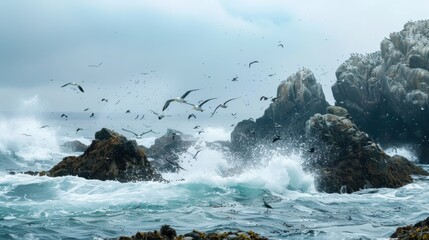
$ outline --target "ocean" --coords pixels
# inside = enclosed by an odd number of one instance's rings
[[[429,177],[415,177],[413,183],[397,189],[367,189],[350,194],[328,194],[315,191],[313,176],[303,171],[301,165],[303,160],[299,151],[284,155],[271,150],[255,164],[235,173],[228,172],[231,167],[230,159],[223,152],[205,147],[205,141],[228,140],[231,128],[205,127],[204,134],[193,134],[200,140],[188,150],[195,153],[197,147],[202,149],[196,161],[185,152],[180,158],[181,166],[187,170],[176,173],[164,173],[163,177],[170,183],[152,182],[139,182],[121,183],[113,181],[88,180],[72,176],[52,178],[20,174],[10,175],[9,171],[48,170],[66,156],[81,154],[67,152],[60,147],[65,141],[78,140],[89,145],[98,126],[92,126],[93,130],[86,130],[76,134],[68,122],[50,121],[47,128],[39,128],[47,122],[34,117],[4,118],[0,119],[0,218],[0,239],[100,239],[134,234],[138,231],[149,231],[158,230],[162,224],[170,224],[180,235],[194,230],[206,231],[251,230],[271,239],[386,239],[400,226],[413,224],[427,217],[429,210]],[[158,135],[151,135],[146,138],[137,140],[139,144],[149,147]],[[399,152],[413,159],[405,148],[399,148]],[[263,199],[274,208],[267,211],[263,204]],[[111,128],[128,137],[118,125]],[[428,171],[429,166],[421,165]]]

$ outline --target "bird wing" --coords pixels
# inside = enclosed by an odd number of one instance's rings
[[[152,113],[158,116],[159,116],[159,114],[152,110],[150,110]]]
[[[232,98],[228,100],[225,102],[224,101],[224,105],[225,105],[229,102],[233,100],[238,99],[238,97],[236,98]]]
[[[73,83],[70,82],[68,83],[67,83],[61,86],[61,88],[65,87]]]
[[[174,99],[170,99],[166,101],[163,107],[162,111],[163,111],[168,108],[169,104],[173,101],[174,101]]]
[[[140,136],[134,132],[131,131],[126,129],[122,128],[122,130],[133,134],[137,137]]]
[[[190,95],[188,94],[194,91],[200,90],[202,89],[193,89],[191,90],[190,90],[184,93],[180,98],[184,99],[187,95]]]
[[[202,105],[203,105],[209,101],[216,99],[217,98],[212,98],[208,99],[204,101],[197,106],[202,107]]]
[[[202,150],[198,150],[195,154],[194,157],[195,159],[198,154],[199,153],[204,149],[200,149]]]
[[[215,114],[216,110],[221,106],[219,104],[212,113],[210,117],[211,117]]]
[[[189,119],[192,117],[196,118],[197,117],[193,114],[191,114],[188,116],[188,120]]]
[[[249,68],[250,68],[252,64],[257,63],[259,62],[257,61],[253,61],[249,63]]]
[[[77,85],[77,86],[81,92],[84,92],[83,88],[79,85]]]

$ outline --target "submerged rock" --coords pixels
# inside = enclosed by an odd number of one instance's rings
[[[402,227],[398,227],[395,232],[391,235],[391,238],[398,239],[407,239],[420,240],[429,239],[429,217],[417,223],[413,226],[409,225],[409,226]]]
[[[354,54],[336,70],[337,81],[332,87],[333,94],[337,105],[346,108],[357,124],[372,137],[383,145],[414,144],[418,149],[418,156],[421,162],[429,163],[429,114],[429,106],[428,102],[429,88],[429,20],[424,21],[408,22],[400,32],[391,33],[389,38],[385,38],[381,43],[381,51],[366,55]]]
[[[325,99],[321,84],[317,83],[316,79],[311,71],[307,69],[303,69],[294,74],[280,84],[277,89],[277,94],[276,98],[265,111],[264,115],[255,121],[251,120],[245,120],[238,123],[231,135],[231,150],[239,153],[252,154],[258,144],[262,144],[271,143],[274,134],[280,135],[283,139],[287,139],[290,142],[301,143],[304,132],[305,122],[316,113],[325,113],[325,109],[329,105]]]
[[[413,181],[411,175],[415,174],[424,175],[429,175],[426,171],[401,156],[396,155],[391,157],[384,153],[382,149],[364,132],[359,129],[349,118],[330,114],[316,114],[308,120],[306,127],[306,136],[309,149],[304,155],[306,160],[305,165],[305,170],[315,173],[315,185],[318,190],[329,193],[340,192],[345,193],[349,193],[367,188],[379,188],[383,187],[394,188],[400,187]],[[345,114],[343,110],[337,109],[342,115]]]
[[[66,151],[77,152],[84,152],[88,147],[88,146],[79,141],[76,140],[74,141],[65,142],[61,147],[62,149]]]
[[[53,177],[70,175],[82,177],[87,179],[110,180],[116,180],[122,182],[135,181],[162,180],[161,175],[154,171],[143,150],[138,147],[135,140],[128,140],[123,136],[108,129],[104,128],[95,134],[95,139],[82,155],[77,157],[71,156],[65,158],[46,173]]]

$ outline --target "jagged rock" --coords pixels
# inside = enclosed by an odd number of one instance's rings
[[[157,181],[162,180],[161,175],[155,172],[147,159],[145,154],[137,145],[136,140],[128,140],[123,136],[111,130],[103,128],[95,134],[95,139],[82,155],[77,157],[73,156],[67,157],[60,162],[48,171],[48,175],[53,177],[71,175],[77,176],[89,179],[108,180],[116,180],[121,182],[154,180]]]
[[[168,129],[166,134],[156,139],[154,144],[146,151],[147,157],[153,159],[151,163],[154,168],[158,171],[163,172],[176,172],[180,170],[180,166],[178,162],[179,155],[187,151],[190,146],[196,142],[189,136],[185,135],[179,131]]]
[[[67,151],[76,152],[84,152],[87,148],[88,146],[84,144],[79,141],[75,140],[76,141],[70,141],[65,143],[61,146],[63,150]]]
[[[398,227],[395,232],[391,235],[391,238],[396,239],[413,239],[418,240],[429,239],[429,217],[417,223],[413,226]]]
[[[231,135],[231,150],[238,152],[252,153],[257,145],[261,143],[270,143],[274,134],[280,135],[284,138],[297,142],[301,142],[304,131],[305,122],[316,113],[325,113],[326,106],[329,106],[325,99],[321,84],[317,83],[316,79],[311,71],[307,69],[303,69],[294,74],[280,84],[277,89],[277,98],[265,111],[264,115],[255,121],[249,120],[245,120],[238,123]]]
[[[370,187],[381,188],[381,187],[396,188],[412,182],[411,174],[429,175],[428,173],[405,158],[397,155],[391,157],[385,154],[379,146],[364,132],[359,129],[349,118],[330,114],[316,114],[308,120],[306,127],[306,136],[309,149],[304,155],[306,161],[304,165],[306,170],[315,173],[315,184],[318,190],[329,193],[340,192],[346,192],[350,193],[362,189]]]
[[[371,136],[383,145],[415,144],[419,150],[417,154],[421,162],[429,163],[429,110],[428,98],[429,90],[429,20],[424,21],[408,22],[400,32],[391,33],[389,38],[384,39],[381,43],[381,51],[366,55],[354,54],[336,70],[337,81],[332,87],[333,94],[337,105],[346,108],[357,124]]]

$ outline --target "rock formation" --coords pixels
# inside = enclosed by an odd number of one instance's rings
[[[62,149],[66,151],[77,152],[84,152],[87,148],[88,146],[84,144],[79,141],[75,140],[76,141],[72,141],[66,142],[62,145],[61,146]]]
[[[135,140],[128,140],[123,136],[113,131],[104,128],[95,134],[95,139],[82,155],[77,157],[71,156],[65,158],[45,174],[53,177],[70,175],[82,177],[87,179],[110,180],[116,180],[121,182],[136,181],[144,181],[153,180],[158,181],[162,180],[162,176],[154,171],[143,150],[139,149]]]
[[[395,239],[414,239],[418,240],[423,239],[429,239],[429,217],[417,223],[413,226],[409,226],[401,227],[397,228],[397,229],[394,234],[392,234],[390,238]]]
[[[305,169],[311,172],[315,173],[315,184],[318,190],[330,193],[338,192],[349,193],[362,189],[372,187],[378,188],[383,187],[396,188],[412,182],[411,174],[429,175],[421,168],[416,166],[405,158],[397,155],[391,157],[385,154],[375,142],[364,132],[359,129],[347,116],[347,111],[339,107],[330,107],[329,112],[339,113],[340,116],[329,114],[322,115],[317,113],[307,121],[306,128],[306,135],[308,150],[304,155],[305,161]]]
[[[337,81],[332,87],[333,94],[337,105],[346,108],[357,124],[372,137],[383,145],[395,145],[407,143],[413,143],[417,148],[420,162],[429,163],[429,113],[428,95],[429,91],[429,20],[424,21],[408,22],[400,32],[391,33],[389,38],[384,39],[381,43],[381,51],[366,55],[353,54],[349,59],[340,66],[336,72]]]
[[[294,74],[280,84],[277,89],[277,96],[275,99],[265,111],[264,115],[255,121],[251,120],[245,120],[238,123],[231,135],[231,150],[252,155],[250,154],[258,148],[255,148],[258,144],[271,143],[274,134],[280,135],[284,139],[296,142],[301,142],[304,131],[305,122],[316,113],[324,113],[326,108],[329,104],[326,102],[322,87],[316,80],[311,71],[307,69],[303,69]]]

